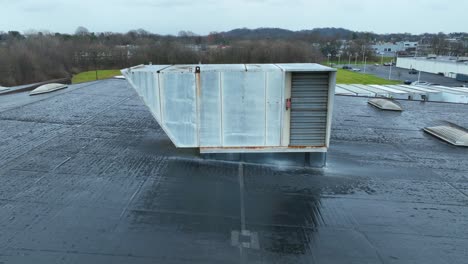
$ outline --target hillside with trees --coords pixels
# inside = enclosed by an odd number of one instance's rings
[[[370,32],[356,32],[340,28],[322,28],[309,30],[293,31],[279,28],[237,29],[225,32],[215,32],[202,36],[190,31],[180,31],[177,36],[153,34],[142,29],[121,33],[105,32],[99,33],[93,32],[83,27],[78,27],[74,34],[67,34],[31,31],[21,33],[16,31],[0,32],[0,86],[11,86],[59,78],[69,77],[79,72],[100,69],[118,69],[144,63],[162,64],[229,63],[281,63],[304,62],[325,62],[329,54],[333,59],[339,54],[345,56],[358,53],[371,59],[375,55],[370,44],[380,41],[392,42],[404,40],[423,41],[437,54],[444,54],[454,44],[447,40],[453,38],[468,40],[466,33],[413,35],[409,34],[392,34],[380,35]],[[457,42],[457,52],[461,55],[468,53],[466,42]]]

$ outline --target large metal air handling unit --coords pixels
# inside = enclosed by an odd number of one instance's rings
[[[122,70],[123,75],[142,98],[159,124],[177,148],[199,148],[201,153],[266,153],[289,152],[326,152],[329,146],[336,70],[316,64],[250,64],[202,65],[142,65]]]

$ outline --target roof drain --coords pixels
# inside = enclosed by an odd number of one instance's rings
[[[446,124],[424,128],[424,131],[455,146],[461,146],[468,147],[468,130],[455,124],[446,121]]]
[[[401,105],[397,101],[389,99],[383,98],[373,98],[368,101],[369,104],[382,110],[395,111],[401,111],[403,110]]]

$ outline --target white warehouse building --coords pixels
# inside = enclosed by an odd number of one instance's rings
[[[468,75],[468,58],[466,57],[455,58],[443,57],[398,57],[396,66],[400,68],[411,69],[415,69],[419,71],[437,74],[442,74],[447,77],[456,78],[461,75]]]
[[[378,55],[379,54],[385,54],[389,55],[391,54],[395,54],[396,52],[405,51],[412,48],[414,49],[418,47],[418,42],[401,41],[401,42],[394,43],[388,42],[382,42],[372,45],[372,47]]]

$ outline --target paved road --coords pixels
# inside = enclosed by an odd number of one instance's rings
[[[464,84],[468,84],[468,83],[460,82],[455,79],[441,76],[440,75],[422,72],[420,80],[426,82],[435,83],[446,86],[455,87],[460,86]],[[392,67],[391,79],[395,80],[406,81],[404,80],[417,81],[418,79],[418,74],[409,74],[409,70],[407,69]],[[385,66],[367,65],[366,68],[366,73],[372,74],[382,78],[389,79],[390,68],[389,66]],[[364,73],[364,66],[360,65],[356,66],[352,65],[352,67],[361,69]]]

